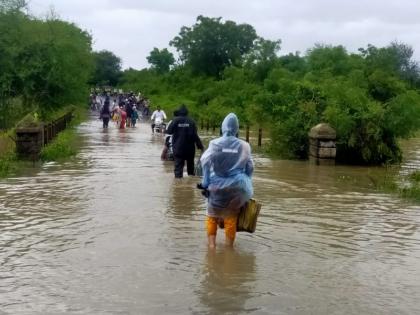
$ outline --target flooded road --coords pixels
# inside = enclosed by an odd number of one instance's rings
[[[218,235],[218,248],[214,251],[208,250],[204,228],[205,201],[195,188],[198,178],[174,179],[172,165],[159,159],[162,146],[162,137],[151,134],[149,125],[142,124],[139,128],[122,131],[116,129],[102,130],[100,121],[92,120],[78,128],[82,138],[80,155],[66,163],[49,163],[28,171],[22,176],[0,181],[0,314],[265,314],[420,314],[420,206],[373,190],[370,175],[384,172],[379,168],[314,166],[307,162],[291,161],[275,161],[259,156],[255,157],[256,170],[254,180],[256,198],[263,202],[262,211],[255,235],[239,233],[234,250],[223,247],[223,235]],[[408,151],[406,167],[419,167],[420,141],[413,141]]]

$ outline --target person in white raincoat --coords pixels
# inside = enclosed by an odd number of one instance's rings
[[[209,147],[204,153],[201,158],[201,162],[203,170],[203,177],[201,186],[209,191],[207,211],[207,230],[209,246],[214,248],[216,238],[218,221],[223,220],[225,229],[226,245],[233,245],[236,234],[236,227],[237,217],[241,207],[253,196],[253,190],[251,177],[253,172],[253,164],[250,145],[246,142],[236,137],[239,129],[239,124],[237,116],[231,112],[225,118],[222,124],[222,136],[210,142]]]

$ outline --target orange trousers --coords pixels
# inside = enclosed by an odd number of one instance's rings
[[[208,236],[217,234],[218,220],[224,220],[225,237],[231,239],[231,240],[235,240],[236,233],[237,227],[237,216],[235,216],[224,218],[219,218],[210,217],[208,216],[206,221],[207,233]]]

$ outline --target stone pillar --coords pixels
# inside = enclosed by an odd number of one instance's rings
[[[38,160],[42,148],[44,144],[44,126],[36,127],[20,128],[16,129],[16,151],[19,158],[23,159]]]
[[[312,128],[309,133],[309,142],[310,140],[309,155],[311,160],[315,161],[316,164],[334,164],[336,155],[336,132],[329,124],[321,123]]]

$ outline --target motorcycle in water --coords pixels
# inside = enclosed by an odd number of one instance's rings
[[[172,146],[172,137],[171,135],[167,135],[165,139],[165,142],[164,147],[161,154],[161,160],[166,161],[174,161],[174,158]]]
[[[164,134],[166,129],[166,125],[161,118],[156,118],[155,122],[154,123],[154,131],[155,133],[159,133]]]

